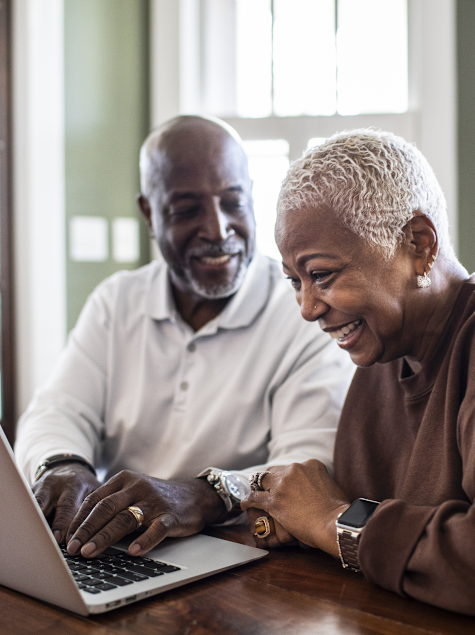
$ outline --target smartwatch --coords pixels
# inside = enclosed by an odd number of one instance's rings
[[[361,573],[358,557],[358,551],[359,541],[366,524],[374,513],[380,502],[378,502],[363,498],[359,498],[351,504],[349,508],[339,516],[336,522],[338,548],[343,568],[347,568],[357,573]]]
[[[241,512],[240,502],[249,494],[250,490],[249,482],[246,478],[228,471],[221,470],[210,466],[198,474],[196,478],[205,478],[213,487],[225,504],[227,512],[236,511]]]

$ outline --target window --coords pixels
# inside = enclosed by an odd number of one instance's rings
[[[202,0],[202,104],[207,112],[219,116],[255,117],[308,115],[315,116],[392,112],[405,112],[408,106],[407,33],[407,0],[222,0],[219,11],[215,0]],[[231,29],[231,37],[223,37],[223,31]]]

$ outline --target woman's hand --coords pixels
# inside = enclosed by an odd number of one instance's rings
[[[265,491],[252,491],[242,503],[242,510],[247,511],[253,508],[264,510],[291,535],[304,544],[322,549],[338,558],[337,536],[335,522],[340,514],[346,510],[350,504],[346,496],[330,476],[324,464],[317,460],[313,459],[302,463],[297,463],[287,466],[269,468],[271,473],[264,475],[261,482]],[[268,541],[266,546],[275,546]]]
[[[105,549],[137,528],[137,519],[127,508],[131,506],[137,506],[143,511],[144,519],[143,524],[146,529],[129,547],[129,554],[134,555],[142,555],[151,549],[168,536],[178,537],[191,535],[200,531],[207,525],[216,522],[225,512],[225,505],[213,488],[204,479],[192,479],[180,481],[167,481],[124,470],[113,477],[86,498],[71,524],[68,551],[72,556],[80,553],[86,557],[95,557]]]
[[[298,540],[287,531],[279,522],[274,519],[274,533],[265,538],[261,538],[255,535],[255,523],[258,518],[267,514],[263,509],[249,508],[247,511],[248,520],[251,532],[255,538],[256,546],[260,548],[273,548],[288,545],[286,546],[299,545]]]

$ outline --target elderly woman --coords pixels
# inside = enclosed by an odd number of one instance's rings
[[[335,446],[333,479],[318,460],[271,469],[262,475],[244,504],[252,520],[264,515],[275,519],[275,533],[256,541],[271,547],[295,539],[341,558],[344,567],[361,571],[368,580],[395,592],[462,613],[475,615],[475,282],[457,260],[449,239],[445,197],[423,155],[412,145],[391,134],[367,129],[337,134],[292,165],[280,193],[276,233],[285,271],[291,281],[304,319],[318,322],[358,366],[342,413]],[[266,533],[266,517],[255,525]]]

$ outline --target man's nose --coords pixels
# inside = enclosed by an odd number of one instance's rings
[[[227,214],[223,212],[220,206],[220,199],[213,197],[206,207],[206,213],[200,231],[200,237],[212,243],[222,243],[235,233],[231,225],[231,220]]]

